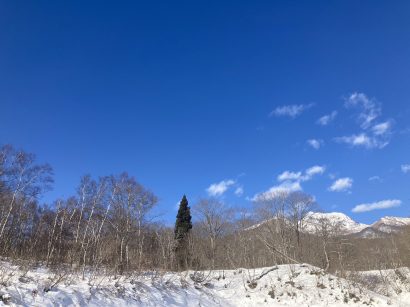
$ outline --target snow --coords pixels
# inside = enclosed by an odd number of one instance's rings
[[[391,232],[391,230],[397,227],[401,227],[405,226],[410,225],[410,218],[404,218],[396,217],[386,216],[371,225],[371,227],[379,230],[387,232]]]
[[[378,270],[357,272],[351,273],[356,276],[361,283],[368,288],[380,294],[394,299],[398,306],[406,306],[406,304],[410,304],[410,269],[406,267],[401,268],[385,270]]]
[[[410,218],[395,217],[387,216],[382,218],[370,225],[356,222],[344,213],[336,212],[325,213],[319,212],[309,212],[303,220],[302,231],[313,234],[319,232],[324,221],[327,225],[337,227],[338,231],[338,234],[347,235],[355,235],[364,238],[371,238],[382,237],[386,235],[397,231],[404,226],[410,225]],[[268,221],[264,221],[247,228],[246,230],[256,229]]]
[[[318,268],[306,264],[296,265],[283,265],[268,268],[215,271],[174,273],[170,272],[147,272],[116,277],[104,271],[99,274],[87,274],[84,280],[80,274],[72,272],[68,274],[62,271],[56,273],[42,267],[28,270],[6,262],[0,262],[1,273],[0,278],[1,287],[0,298],[14,306],[228,306],[312,306],[400,306],[405,307],[410,305],[407,300],[410,292],[403,285],[401,295],[387,296],[370,291],[356,283],[327,274]],[[49,288],[60,276],[65,277],[47,292],[43,290]]]
[[[392,217],[387,216],[380,219],[356,235],[363,238],[374,238],[386,236],[386,234],[397,232],[401,229],[400,228],[405,226],[410,225],[410,218]]]
[[[315,233],[320,227],[322,221],[325,221],[331,225],[337,226],[342,234],[350,234],[359,232],[368,227],[369,225],[358,223],[352,220],[351,218],[344,214],[339,212],[324,213],[316,212],[309,212],[304,221],[304,230],[310,233]]]

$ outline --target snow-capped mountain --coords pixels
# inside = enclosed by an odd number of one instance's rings
[[[338,212],[326,213],[310,212],[305,219],[304,231],[311,233],[317,233],[326,225],[330,226],[337,231],[338,234],[350,235],[354,235],[355,237],[370,238],[382,237],[388,234],[396,232],[405,226],[410,225],[410,218],[394,217],[384,217],[370,225],[358,223],[343,213]]]
[[[410,225],[410,218],[392,217],[387,216],[380,219],[374,223],[357,234],[358,237],[369,238],[383,237],[387,234],[398,232],[401,228],[405,226]]]
[[[358,223],[344,213],[336,212],[327,213],[315,212],[309,212],[302,222],[302,231],[313,234],[319,234],[324,231],[331,231],[330,235],[351,235],[355,237],[366,238],[374,238],[386,236],[388,234],[396,232],[400,230],[404,226],[410,225],[410,218],[396,217],[384,217],[370,225],[366,224]],[[256,229],[263,225],[267,221],[265,221],[247,228],[247,230]]]
[[[313,233],[320,232],[325,227],[336,229],[339,234],[348,234],[357,233],[370,226],[369,225],[358,223],[353,220],[345,214],[338,212],[325,213],[315,212],[309,212],[305,218],[303,224],[303,228],[306,232]]]
[[[403,218],[386,216],[371,225],[371,227],[379,230],[383,232],[390,232],[396,228],[399,228],[408,225],[410,225],[410,218]]]

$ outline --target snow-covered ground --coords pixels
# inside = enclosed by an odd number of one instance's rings
[[[24,306],[301,306],[410,306],[408,285],[403,276],[409,272],[405,271],[401,277],[400,291],[383,292],[375,286],[374,290],[381,293],[373,292],[358,284],[325,273],[319,269],[309,265],[282,265],[277,267],[254,269],[242,269],[210,272],[158,273],[151,272],[143,274],[117,277],[107,274],[87,274],[85,279],[78,273],[66,273],[62,271],[55,273],[41,267],[29,270],[2,261],[0,268],[0,299],[9,305]],[[372,276],[375,272],[361,272],[361,274]]]
[[[402,267],[394,270],[393,269],[385,270],[378,270],[355,272],[348,279],[356,280],[362,284],[367,288],[378,293],[395,299],[402,302],[406,302],[410,305],[410,269],[406,267]]]

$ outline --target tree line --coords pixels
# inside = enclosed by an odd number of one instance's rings
[[[87,175],[81,178],[74,194],[66,199],[58,199],[50,204],[39,204],[42,195],[52,188],[53,180],[53,170],[48,164],[39,164],[33,154],[5,145],[0,148],[0,256],[10,259],[21,259],[53,267],[62,265],[79,270],[84,274],[89,270],[107,268],[119,274],[148,270],[225,269],[241,267],[262,267],[285,263],[309,263],[330,271],[375,269],[393,267],[399,265],[410,265],[408,256],[410,231],[372,240],[347,237],[340,234],[340,226],[324,220],[319,223],[314,234],[303,231],[305,218],[309,211],[319,209],[314,198],[302,192],[287,193],[279,192],[273,197],[261,197],[255,200],[251,210],[228,205],[216,199],[201,199],[191,207],[185,194],[181,200],[174,228],[152,218],[152,210],[159,201],[155,194],[126,172],[97,178]]]

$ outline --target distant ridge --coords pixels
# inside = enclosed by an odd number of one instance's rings
[[[320,232],[325,224],[326,225],[337,229],[338,235],[350,235],[355,237],[368,238],[373,238],[382,237],[392,233],[398,232],[402,227],[410,225],[410,218],[386,216],[381,218],[372,224],[368,225],[369,224],[358,223],[344,213],[338,212],[323,213],[321,212],[309,212],[303,221],[301,228],[303,232],[315,234]],[[266,221],[248,227],[247,230],[255,229],[263,225]]]

